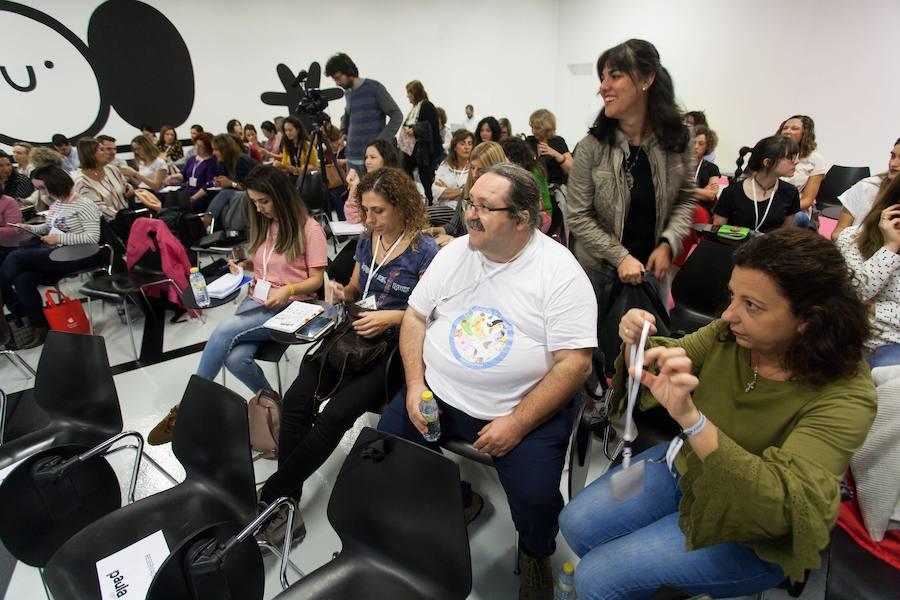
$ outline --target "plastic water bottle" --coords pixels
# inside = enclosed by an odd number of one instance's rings
[[[575,600],[577,597],[575,590],[574,579],[574,565],[570,562],[565,562],[560,570],[554,589],[554,600]]]
[[[438,406],[431,391],[426,391],[422,392],[422,397],[420,405],[420,411],[422,415],[428,423],[428,427],[427,431],[424,435],[425,441],[434,442],[440,438],[441,432],[439,417]]]
[[[211,302],[207,291],[205,278],[199,271],[197,267],[190,268],[190,284],[192,288],[194,296],[197,306],[203,308],[209,306]]]

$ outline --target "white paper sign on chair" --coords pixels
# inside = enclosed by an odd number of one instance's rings
[[[162,531],[160,530],[136,542],[97,562],[96,565],[102,600],[113,600],[124,598],[144,599],[156,572],[170,553],[169,548]]]

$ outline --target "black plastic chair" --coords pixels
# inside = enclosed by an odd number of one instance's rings
[[[364,428],[342,467],[329,500],[328,518],[342,542],[342,550],[336,559],[317,569],[277,596],[278,600],[302,600],[389,598],[444,600],[465,599],[471,591],[471,561],[459,485],[459,469],[453,461],[419,445],[370,428]]]
[[[826,174],[821,184],[815,200],[816,208],[821,211],[834,206],[841,206],[838,196],[862,179],[870,176],[870,169],[866,167],[849,167],[837,165],[832,165]]]
[[[0,469],[50,447],[71,444],[92,447],[122,431],[123,423],[117,394],[108,360],[105,343],[102,337],[50,331],[42,351],[33,390],[27,390],[18,401],[19,410],[23,410],[23,405],[35,405],[41,416],[39,428],[28,431],[19,431],[17,437],[4,442],[0,448]],[[5,425],[6,411],[1,416]]]
[[[213,524],[225,522],[249,523],[256,515],[256,502],[246,405],[243,398],[215,383],[192,375],[185,392],[172,438],[172,450],[185,469],[186,479],[174,487],[114,511],[80,531],[61,547],[46,566],[45,575],[49,589],[56,600],[99,598],[96,562],[161,529],[170,548],[176,548],[188,537]]]
[[[728,285],[733,267],[732,257],[736,246],[703,239],[693,251],[676,276],[672,285],[672,295],[676,304],[670,315],[670,331],[677,337],[690,333],[708,324],[719,317],[721,311],[727,304],[729,297]]]

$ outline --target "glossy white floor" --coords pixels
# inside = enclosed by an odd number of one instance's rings
[[[486,509],[469,528],[473,584],[472,599],[508,599],[517,597],[518,579],[513,573],[515,534],[505,496],[493,470],[454,456],[463,475],[486,499]],[[122,409],[126,430],[135,430],[145,435],[181,396],[190,375],[196,369],[200,353],[190,355],[116,375],[115,381]],[[305,484],[301,508],[308,532],[305,541],[294,549],[290,558],[306,573],[329,561],[341,545],[326,517],[326,507],[335,478],[353,439],[349,434],[326,464]],[[103,312],[95,305],[95,332],[105,338],[111,365],[116,365],[133,360],[127,327],[120,322],[114,308],[107,306]],[[166,324],[164,350],[168,351],[205,341],[219,320],[231,314],[233,306],[227,305],[207,311],[208,323],[196,321],[178,324]],[[5,598],[17,600],[47,599],[47,594],[35,569],[18,563],[12,571],[8,582],[0,580],[0,589],[6,588]],[[0,386],[8,393],[33,387],[33,380],[26,378],[6,360],[0,358]],[[137,497],[144,497],[167,487],[168,482],[145,463],[141,475]],[[147,452],[179,480],[185,474],[167,445],[148,448]],[[281,362],[283,384],[286,388],[296,375],[302,351],[296,347],[287,352],[288,362]],[[268,555],[266,598],[272,598],[279,590],[275,561]],[[824,575],[820,572],[812,578],[802,598],[823,598]],[[575,557],[560,535],[553,564],[554,570]],[[599,445],[595,443],[589,480],[599,477],[605,465]],[[262,460],[255,462],[257,481],[263,481],[274,469],[274,462]],[[123,481],[127,478],[126,456],[123,452],[112,461]],[[19,353],[33,367],[37,367],[40,348]],[[227,385],[248,398],[251,393],[232,377],[228,377]],[[276,381],[274,365],[266,363],[263,367],[272,383]],[[140,349],[142,323],[141,319],[135,323],[136,342]],[[766,593],[766,598],[789,598],[782,590]],[[63,289],[74,292],[78,282],[72,282]],[[376,420],[372,414],[363,419],[374,425]],[[296,575],[289,574],[290,581],[296,580]]]

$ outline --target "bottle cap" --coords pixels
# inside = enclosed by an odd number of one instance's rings
[[[197,267],[193,267],[190,269],[190,273],[195,273],[199,272],[199,268]]]
[[[427,390],[423,392],[422,393],[422,400],[429,401],[433,400],[433,394],[431,391]]]
[[[568,575],[570,575],[574,573],[575,569],[574,565],[570,562],[565,562],[562,567],[563,572]]]

